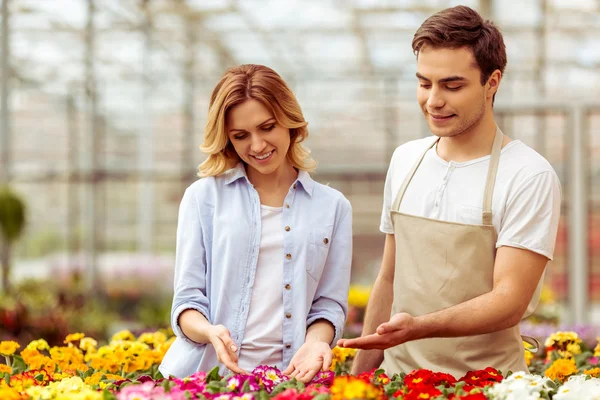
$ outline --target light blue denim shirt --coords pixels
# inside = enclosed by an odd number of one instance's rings
[[[186,377],[198,371],[208,371],[219,364],[221,374],[229,372],[219,361],[212,345],[195,343],[185,336],[178,324],[179,315],[186,309],[197,309],[213,324],[221,324],[228,328],[232,338],[239,349],[243,339],[257,264],[261,233],[260,199],[257,192],[247,178],[243,164],[239,164],[220,176],[200,179],[187,188],[179,209],[177,236],[177,248],[171,323],[177,337],[165,356],[159,370],[165,376]],[[304,342],[307,328],[310,324],[319,319],[330,321],[335,328],[335,336],[331,344],[332,348],[342,335],[347,313],[347,299],[350,279],[352,252],[352,213],[350,203],[339,191],[316,182],[305,171],[301,171],[285,198],[282,215],[284,235],[283,283],[281,288],[272,288],[282,292],[284,313],[283,324],[283,366],[277,366],[284,370]]]

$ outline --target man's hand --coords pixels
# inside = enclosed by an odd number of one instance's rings
[[[313,341],[309,342],[305,342],[296,353],[292,359],[288,367],[282,374],[306,383],[310,382],[319,371],[325,371],[329,369],[332,363],[332,359],[333,355],[329,344],[321,341]]]
[[[407,313],[397,313],[389,321],[378,326],[376,333],[353,339],[340,339],[336,344],[341,347],[363,349],[378,349],[382,350],[419,338],[416,336],[417,328],[416,319]]]
[[[228,369],[237,374],[249,374],[239,367],[238,364],[237,347],[231,338],[229,331],[224,325],[214,325],[209,328],[208,335],[210,342],[215,349],[219,361],[225,365]]]

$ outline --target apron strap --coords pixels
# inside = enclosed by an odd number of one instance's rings
[[[434,141],[423,151],[418,160],[414,165],[407,175],[400,188],[398,192],[391,208],[391,211],[399,212],[399,208],[404,195],[406,190],[416,171],[420,165],[426,154],[439,140],[439,137],[436,137]]]
[[[493,194],[500,156],[502,147],[503,138],[504,136],[501,130],[497,127],[492,149],[488,171],[483,201],[482,225],[492,225],[492,204]]]
[[[528,351],[532,353],[536,353],[538,352],[540,348],[540,344],[538,340],[534,337],[523,335],[521,335],[521,339],[532,346],[532,348],[525,348],[527,352]]]

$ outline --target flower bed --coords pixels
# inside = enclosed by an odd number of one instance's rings
[[[0,366],[0,396],[2,400],[56,399],[107,400],[134,400],[157,399],[163,400],[214,399],[257,400],[272,399],[331,400],[344,399],[381,399],[396,398],[401,400],[420,399],[593,399],[600,398],[600,368],[598,364],[600,345],[589,350],[575,332],[556,332],[546,339],[544,352],[534,357],[525,353],[531,370],[502,373],[493,368],[470,372],[458,379],[448,374],[423,370],[389,376],[382,370],[373,371],[355,376],[348,373],[355,352],[346,349],[334,348],[334,362],[330,371],[321,372],[307,385],[284,376],[275,367],[259,366],[248,376],[236,375],[220,376],[216,368],[211,371],[199,372],[185,379],[164,379],[156,369],[173,340],[163,332],[146,333],[136,338],[127,330],[114,335],[109,344],[99,347],[97,341],[80,333],[68,335],[63,346],[50,347],[44,339],[35,340],[22,348],[19,343],[8,341],[0,342],[0,353],[6,362]]]

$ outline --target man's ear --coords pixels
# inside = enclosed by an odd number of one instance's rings
[[[502,74],[500,70],[495,70],[490,76],[486,84],[486,97],[491,98],[493,98],[497,91],[499,87],[502,78]]]

